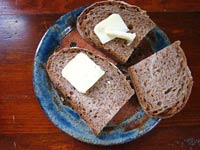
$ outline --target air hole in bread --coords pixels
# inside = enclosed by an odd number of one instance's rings
[[[87,20],[87,16],[88,15],[84,16],[84,20]]]
[[[109,64],[109,66],[114,66],[111,64]]]
[[[117,72],[119,76],[121,74],[118,70]]]
[[[140,11],[138,7],[135,7],[135,10],[139,12]]]
[[[69,96],[66,96],[67,100],[71,100]]]
[[[127,41],[125,39],[123,43],[125,46],[127,43]]]
[[[129,24],[128,27],[129,30],[132,30],[133,29],[133,25],[131,24]]]
[[[89,12],[91,16],[94,12],[92,11],[91,11]]]
[[[103,3],[99,3],[98,6],[103,6],[104,4]]]
[[[125,9],[125,7],[124,6],[120,6],[120,9]]]
[[[150,91],[150,90],[148,90],[147,92],[149,95]]]
[[[180,102],[178,101],[177,100],[176,105],[179,105]]]
[[[160,106],[162,105],[162,102],[158,102],[157,105]]]
[[[107,3],[110,5],[112,5],[112,2]]]
[[[172,87],[168,88],[170,89],[168,89],[163,93],[168,94],[172,89]]]
[[[149,111],[150,109],[148,105],[147,104],[146,110]]]
[[[128,81],[131,81],[131,79],[129,75],[127,75],[126,78]],[[131,87],[133,87],[132,84],[131,85],[130,83]]]
[[[86,30],[85,35],[88,36],[89,34],[88,30],[87,32]]]
[[[156,111],[153,111],[153,114],[157,114],[158,113],[157,109]]]
[[[101,9],[104,10],[105,8],[106,7],[102,6]]]
[[[97,59],[98,59],[98,56],[95,55],[94,58]]]
[[[156,72],[160,73],[160,69],[157,69]]]
[[[70,95],[73,95],[74,94],[71,90],[70,93]]]
[[[168,108],[167,104],[166,106],[165,104],[164,108]]]

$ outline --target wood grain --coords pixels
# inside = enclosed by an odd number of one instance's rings
[[[71,0],[55,0],[50,2],[47,0],[0,0],[0,14],[20,14],[24,13],[33,14],[41,14],[41,13],[45,14],[54,13],[52,14],[59,13],[65,13],[71,10],[84,5],[88,5],[92,3],[99,1],[97,0],[88,0],[80,1],[82,0],[77,1]],[[188,12],[200,11],[200,1],[198,0],[147,0],[123,0],[131,4],[139,6],[143,9],[148,11],[155,12],[167,12],[171,11]]]
[[[199,44],[200,38],[200,12],[161,12],[160,3],[173,10],[180,11],[188,11],[195,10],[200,6],[197,0],[188,2],[184,1],[178,5],[172,5],[173,1],[155,1],[155,4],[150,5],[148,2],[138,1],[132,1],[148,9],[160,12],[153,12],[149,13],[150,17],[155,21],[157,25],[167,33],[171,41],[180,40],[187,57],[189,66],[192,72],[194,79],[194,86],[189,100],[185,108],[178,114],[172,118],[164,120],[154,129],[149,133],[142,137],[136,140],[126,144],[106,147],[102,146],[96,146],[83,143],[62,132],[53,125],[48,119],[42,110],[34,94],[32,82],[32,75],[34,55],[38,44],[41,38],[50,25],[58,19],[64,12],[91,1],[80,2],[64,1],[68,4],[64,8],[63,1],[57,1],[45,5],[44,0],[29,1],[6,1],[0,0],[0,14],[5,14],[0,16],[0,150],[41,150],[45,149],[56,150],[64,150],[69,149],[77,150],[86,149],[90,150],[97,149],[136,149],[140,150],[147,149],[160,149],[164,150],[173,149],[181,149],[185,150],[192,149],[200,150],[200,103],[199,99],[200,95],[200,48]],[[60,7],[52,7],[58,5]]]

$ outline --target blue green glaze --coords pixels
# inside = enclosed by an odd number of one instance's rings
[[[55,24],[50,27],[41,40],[39,44],[35,55],[33,75],[33,81],[35,93],[40,104],[42,108],[50,120],[60,129],[66,133],[81,141],[86,142],[92,144],[107,145],[120,144],[128,142],[137,138],[145,134],[155,127],[160,121],[160,119],[153,118],[149,118],[142,126],[134,129],[130,131],[124,131],[124,127],[131,122],[142,119],[144,116],[144,111],[141,109],[133,116],[126,120],[114,126],[113,130],[108,132],[103,131],[97,136],[94,135],[91,129],[87,126],[85,122],[74,110],[67,106],[63,105],[57,92],[53,85],[50,81],[47,74],[45,67],[48,59],[50,55],[54,52],[55,48],[59,46],[60,42],[69,32],[73,30],[72,24],[76,22],[77,16],[82,12],[85,7],[82,7],[75,10],[64,15],[57,20]],[[170,44],[170,42],[164,32],[157,27],[151,31],[151,38],[149,37],[146,38],[155,52],[166,46]]]

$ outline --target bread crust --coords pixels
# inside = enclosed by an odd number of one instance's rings
[[[192,76],[188,66],[187,63],[186,57],[181,47],[180,46],[180,41],[176,41],[171,45],[154,54],[146,59],[133,66],[129,67],[128,70],[129,73],[140,104],[147,114],[154,117],[163,118],[168,118],[173,116],[182,110],[186,104],[188,100],[192,90],[193,82]],[[155,101],[155,97],[151,97],[151,98],[147,100],[145,99],[149,93],[143,92],[148,88],[144,86],[140,87],[143,83],[141,76],[140,68],[141,69],[148,69],[146,68],[148,67],[144,66],[145,62],[147,66],[151,66],[152,60],[157,58],[155,57],[163,57],[163,59],[169,60],[167,58],[170,53],[170,51],[176,51],[177,57],[172,57],[171,62],[172,63],[177,60],[172,59],[176,59],[180,60],[180,65],[182,66],[174,70],[182,69],[184,74],[185,78],[182,76],[178,76],[178,73],[174,75],[172,80],[175,79],[180,80],[179,83],[182,84],[182,89],[177,93],[179,93],[183,92],[182,96],[184,96],[183,99],[175,99],[170,101],[169,106],[155,106]],[[174,99],[174,95],[170,95],[166,96],[163,91],[159,91],[159,89],[153,90],[155,89],[152,89],[153,93],[150,93],[154,95],[154,96],[159,94],[163,95],[163,99],[157,100],[156,102],[161,103],[168,99],[169,100],[170,96]],[[168,75],[174,68],[170,68],[166,70],[165,69],[165,74],[159,74],[164,77],[165,77],[164,81],[165,80],[169,77]],[[172,94],[176,93],[179,89],[177,89],[181,86],[176,84],[173,85],[169,84],[171,86],[167,88],[173,87],[171,88],[178,90],[176,91],[168,91]],[[152,82],[147,82],[150,84],[155,84],[152,79]],[[162,67],[162,66],[158,67],[158,63],[157,66],[161,71]],[[162,81],[158,81],[158,84],[162,84]],[[149,73],[151,72],[155,73],[156,72],[150,70]],[[170,62],[165,62],[166,64],[170,64]],[[143,64],[143,68],[141,68],[141,67]],[[171,84],[170,80],[170,78],[169,81]]]
[[[82,37],[84,39],[89,43],[108,55],[113,59],[122,64],[126,62],[140,42],[151,29],[155,27],[155,23],[151,20],[144,10],[134,5],[131,5],[125,2],[121,1],[108,0],[110,1],[105,1],[97,2],[91,5],[83,11],[80,15],[77,20],[77,29],[80,34]],[[125,40],[117,38],[105,44],[102,44],[96,35],[93,30],[96,24],[111,15],[113,13],[117,13],[122,17],[126,24],[129,28],[131,33],[136,33],[136,37],[134,41],[130,46],[128,46]]]
[[[75,47],[73,48],[65,48],[58,51],[51,55],[48,60],[46,68],[48,74],[55,87],[61,92],[71,105],[79,114],[85,121],[97,136],[104,127],[114,116],[126,102],[130,99],[134,92],[126,78],[116,66],[105,59],[92,53],[85,49]],[[67,63],[80,52],[84,53],[105,71],[105,74],[84,94],[77,91],[66,79],[62,77],[61,72]]]

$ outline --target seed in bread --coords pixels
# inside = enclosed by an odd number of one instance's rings
[[[84,10],[78,18],[77,21],[77,29],[82,37],[90,43],[101,50],[120,63],[125,63],[131,55],[140,42],[151,29],[155,27],[155,24],[143,10],[136,6],[128,4],[124,2],[120,1],[113,1],[109,0],[111,1],[103,1],[95,3],[90,6]],[[129,45],[127,45],[127,41],[123,39],[116,38],[104,44],[101,43],[97,36],[94,32],[94,28],[98,23],[114,13],[119,14],[129,29],[130,34],[131,33],[136,33],[136,36],[133,42]]]
[[[180,45],[180,41],[176,41],[176,42],[145,59],[135,65],[128,68],[129,73],[133,83],[137,95],[140,103],[142,107],[149,115],[161,118],[165,118],[170,117],[174,115],[180,111],[185,105],[188,99],[192,89],[193,81],[187,62],[185,55]]]
[[[96,135],[98,134],[120,109],[131,97],[134,93],[134,91],[131,87],[129,82],[127,81],[125,76],[121,73],[117,67],[108,61],[83,49],[79,48],[65,48],[53,54],[48,60],[46,69],[51,80],[54,84],[57,89],[61,91],[65,98],[66,97],[73,108],[79,113]],[[82,93],[78,91],[63,77],[61,73],[63,69],[67,64],[71,60],[80,52],[84,53],[105,71],[105,73],[86,93]]]

